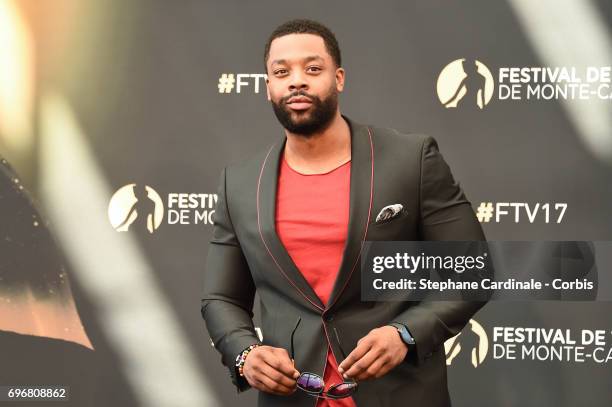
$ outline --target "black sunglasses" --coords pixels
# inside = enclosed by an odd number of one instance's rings
[[[353,380],[345,380],[341,383],[331,385],[326,392],[323,378],[318,374],[307,372],[302,372],[297,380],[297,387],[312,396],[317,397],[333,399],[340,399],[348,397],[355,393],[357,390],[358,384]],[[299,316],[291,335],[291,359],[294,360],[294,335],[301,321],[301,317]],[[346,359],[346,355],[341,346],[337,330],[333,327],[334,332],[341,352],[344,359]]]

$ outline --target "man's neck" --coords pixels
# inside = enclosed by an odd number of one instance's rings
[[[338,110],[332,122],[324,131],[306,137],[286,131],[287,139],[284,152],[285,159],[291,168],[303,174],[318,174],[328,172],[349,161],[351,157],[351,144],[350,129],[348,124]]]

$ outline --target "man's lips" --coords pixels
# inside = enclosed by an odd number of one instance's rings
[[[286,103],[289,108],[293,110],[305,110],[309,108],[312,104],[312,102],[309,98],[301,96],[297,96],[299,97],[292,97],[288,99]]]

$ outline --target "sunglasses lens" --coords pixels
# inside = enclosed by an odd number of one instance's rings
[[[330,397],[337,398],[342,398],[347,397],[354,393],[357,387],[357,382],[346,382],[331,386],[327,392]]]
[[[323,391],[324,385],[323,379],[318,375],[310,373],[302,373],[298,379],[297,382],[298,387],[305,391],[313,393],[319,393]]]

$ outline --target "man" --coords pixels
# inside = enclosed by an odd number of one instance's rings
[[[356,381],[358,391],[343,399],[317,398],[316,406],[450,406],[443,342],[459,332],[483,303],[471,302],[361,302],[359,261],[364,240],[485,240],[470,205],[439,152],[432,137],[361,125],[340,114],[337,97],[346,83],[338,44],[331,30],[310,20],[294,20],[281,25],[272,33],[265,50],[268,98],[287,136],[248,161],[225,168],[221,175],[213,236],[207,257],[202,313],[215,346],[239,391],[253,387],[259,390],[259,406],[314,406],[315,399],[301,389],[296,391],[296,378],[305,371],[323,376],[326,392],[333,383]],[[263,344],[256,335],[251,317],[255,290],[261,298]]]

